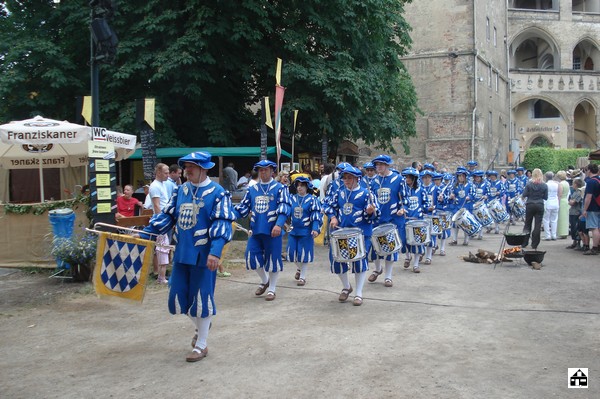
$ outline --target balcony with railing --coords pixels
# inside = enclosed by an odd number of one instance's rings
[[[534,69],[530,70],[516,69],[510,70],[511,86],[511,91],[524,93],[531,92],[577,92],[600,93],[600,72],[596,71],[582,70],[564,70],[560,71],[552,70],[540,70]]]

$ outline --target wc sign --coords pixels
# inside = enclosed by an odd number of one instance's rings
[[[95,141],[107,141],[107,131],[105,128],[99,127],[92,127],[92,140]]]

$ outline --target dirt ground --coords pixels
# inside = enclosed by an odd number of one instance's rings
[[[378,398],[595,398],[600,397],[600,258],[564,249],[567,240],[543,242],[539,249],[547,251],[542,270],[536,272],[521,261],[500,265],[480,265],[463,262],[459,257],[479,248],[498,251],[501,236],[491,235],[466,247],[447,247],[447,257],[434,256],[433,265],[422,265],[422,273],[415,274],[396,263],[393,288],[385,288],[380,280],[365,285],[363,307],[337,301],[341,286],[338,278],[329,272],[325,246],[317,248],[317,262],[309,269],[306,287],[297,287],[293,278],[295,267],[288,262],[279,281],[276,301],[268,302],[253,295],[258,281],[256,274],[245,270],[241,260],[245,241],[236,241],[228,253],[226,267],[233,276],[218,279],[216,299],[218,312],[208,341],[209,357],[192,365],[185,362],[194,328],[185,316],[170,316],[166,310],[168,288],[151,283],[142,306],[96,298],[90,283],[71,283],[48,278],[49,272],[32,273],[30,269],[0,275],[0,398],[71,398],[94,397],[136,398],[160,397],[251,398],[276,397],[302,398],[329,397]],[[589,368],[589,389],[568,389],[567,368]]]

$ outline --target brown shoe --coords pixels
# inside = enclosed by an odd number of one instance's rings
[[[353,301],[353,305],[356,306],[361,306],[363,302],[362,298],[358,296],[355,296],[354,300]]]
[[[393,281],[390,279],[385,279],[384,284],[385,287],[392,287],[393,285]]]
[[[269,286],[269,282],[265,283],[267,284],[260,284],[258,288],[255,292],[256,297],[257,296],[260,296],[264,294]]]
[[[353,291],[353,288],[351,286],[349,289],[345,289],[345,287],[341,292],[341,293],[339,297],[339,301],[341,302],[345,302],[348,298],[349,294]]]
[[[420,273],[420,269],[418,267],[416,268],[413,267],[413,272],[416,273]]]
[[[194,350],[186,357],[186,361],[189,362],[196,362],[201,360],[207,356],[208,352],[208,348],[201,349],[199,348],[194,348]]]
[[[297,270],[294,277],[295,280],[299,280],[300,278],[301,273],[300,270]]]
[[[301,278],[300,278],[297,283],[297,286],[304,286],[306,284],[306,280]]]
[[[406,259],[404,262],[404,268],[409,268],[410,264],[410,259]]]
[[[371,282],[375,282],[377,280],[378,276],[382,274],[382,271],[373,271],[373,273],[368,277],[368,281]]]
[[[266,296],[265,299],[267,301],[271,301],[275,300],[276,296],[276,295],[273,291],[269,291]]]

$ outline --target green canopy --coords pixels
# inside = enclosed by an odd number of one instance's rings
[[[209,152],[214,157],[224,156],[229,157],[260,157],[260,147],[203,147],[199,148],[183,147],[170,147],[168,148],[156,148],[156,154],[157,158],[179,158],[184,156],[193,152],[202,151]],[[138,148],[128,159],[131,160],[138,160],[142,159],[142,150]],[[276,147],[267,147],[267,156],[276,156]],[[291,154],[282,149],[282,157],[291,158]]]

